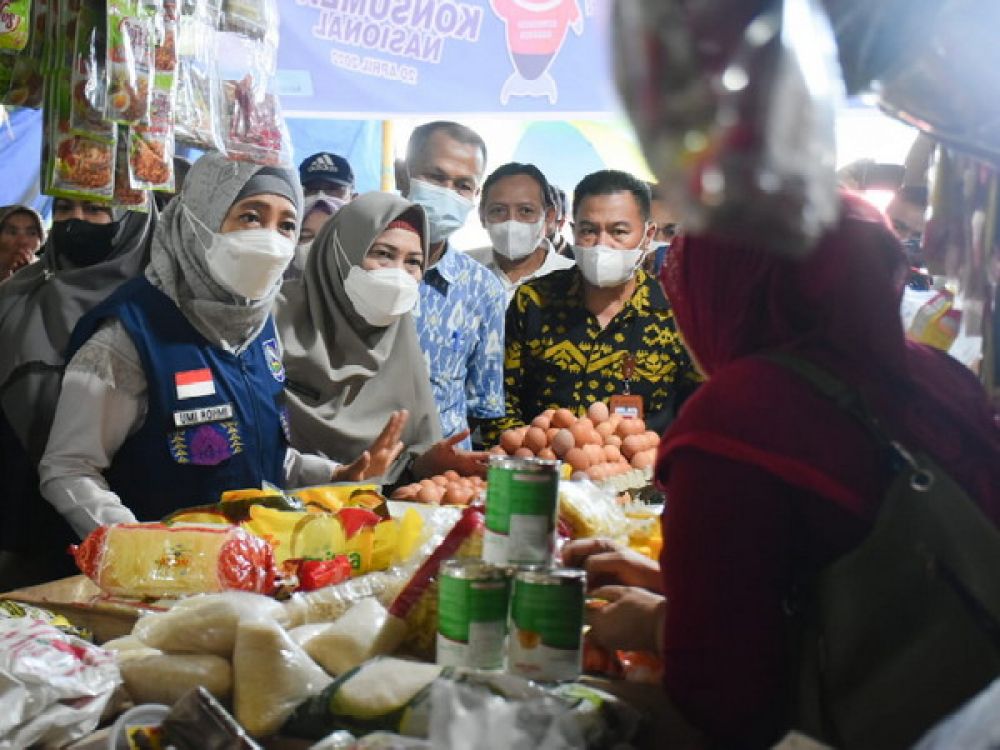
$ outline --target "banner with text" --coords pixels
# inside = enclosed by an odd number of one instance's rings
[[[610,0],[285,0],[281,5],[278,84],[286,114],[316,114],[355,117],[523,113],[538,117],[609,113],[617,108],[612,84],[609,51]]]

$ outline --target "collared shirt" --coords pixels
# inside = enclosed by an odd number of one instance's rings
[[[671,308],[658,284],[642,270],[637,271],[635,291],[603,330],[596,317],[584,307],[583,280],[576,268],[554,273],[520,287],[507,312],[505,370],[506,402],[505,416],[489,425],[488,438],[495,440],[500,431],[524,424],[548,408],[566,407],[580,415],[591,404],[625,392],[624,382],[628,364],[633,364],[629,392],[642,396],[648,428],[661,432],[672,419],[679,402],[694,389],[701,380],[680,339]]]
[[[425,272],[420,288],[420,303],[413,315],[430,374],[431,384],[441,419],[442,432],[445,438],[467,429],[469,415],[482,419],[496,418],[504,414],[503,369],[503,330],[506,299],[503,287],[490,271],[464,253],[446,247],[444,254],[436,265]],[[465,440],[459,447],[471,448],[471,440]]]
[[[575,266],[575,260],[558,254],[550,245],[547,249],[546,255],[542,265],[532,273],[516,281],[511,281],[507,274],[498,264],[492,247],[487,246],[471,250],[466,253],[492,271],[502,285],[506,293],[507,304],[509,304],[518,288],[528,282],[559,270],[563,270]]]

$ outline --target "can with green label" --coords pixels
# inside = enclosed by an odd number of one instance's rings
[[[491,456],[489,465],[486,499],[486,514],[483,547],[483,560],[498,565],[551,565],[553,559],[558,506],[559,461],[501,456]]]
[[[438,585],[438,610],[437,663],[444,666],[484,669],[503,669],[504,662],[511,580],[509,570],[478,561],[452,560],[441,564]]]
[[[511,606],[511,631],[508,644],[508,671],[533,680],[558,682],[577,679],[581,672],[582,638],[586,576],[585,571],[569,569],[534,569],[520,571],[514,578]]]

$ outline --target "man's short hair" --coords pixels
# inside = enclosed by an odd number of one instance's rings
[[[556,211],[556,219],[562,219],[567,215],[569,210],[568,201],[566,194],[559,186],[550,183],[549,188],[549,201]]]
[[[469,127],[453,121],[434,121],[419,126],[413,130],[409,139],[406,154],[406,164],[410,168],[414,163],[427,148],[428,143],[435,132],[442,131],[449,137],[462,144],[475,146],[481,151],[484,167],[487,161],[487,147],[481,136]]]
[[[574,219],[582,202],[588,197],[608,195],[620,192],[629,192],[634,196],[639,206],[640,212],[644,221],[649,221],[651,214],[651,195],[649,187],[646,182],[629,173],[617,170],[603,170],[587,175],[579,182],[574,191],[573,206],[573,213]]]
[[[541,192],[543,209],[548,209],[551,205],[550,185],[543,173],[535,165],[516,162],[510,162],[499,167],[490,174],[485,180],[482,187],[482,200],[481,205],[485,206],[488,196],[489,190],[500,180],[507,177],[522,175],[532,178],[538,185]]]

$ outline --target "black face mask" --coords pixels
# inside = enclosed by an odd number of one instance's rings
[[[57,258],[64,258],[76,267],[85,267],[97,264],[108,258],[113,250],[112,241],[118,230],[121,222],[112,222],[108,224],[95,224],[77,218],[53,223],[52,236],[53,247]]]

